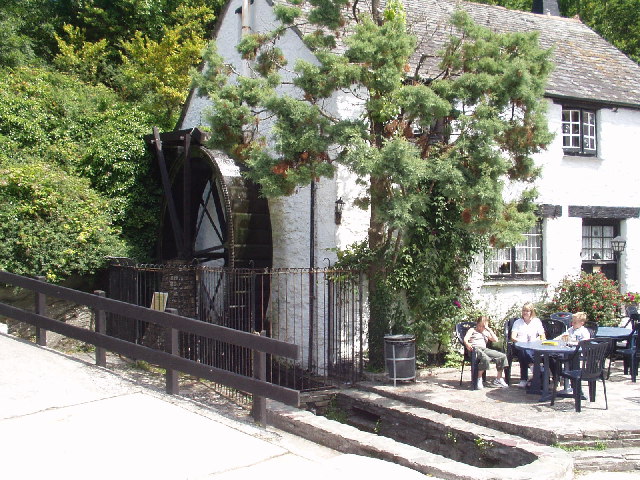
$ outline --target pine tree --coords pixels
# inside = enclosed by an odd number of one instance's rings
[[[382,12],[374,1],[370,12],[358,11],[346,0],[295,1],[288,6],[279,1],[273,9],[282,26],[272,32],[245,35],[238,48],[251,67],[250,76],[233,71],[212,49],[207,54],[208,69],[197,79],[202,92],[212,98],[211,142],[248,166],[250,176],[268,196],[285,195],[321,176],[331,177],[338,162],[368,182],[368,196],[362,203],[370,210],[368,271],[370,304],[369,359],[372,368],[383,365],[383,334],[388,332],[389,304],[375,299],[385,298],[385,280],[398,263],[398,252],[416,238],[415,231],[428,223],[436,201],[458,212],[457,227],[472,234],[487,236],[496,246],[520,240],[520,233],[534,222],[535,192],[529,185],[539,174],[531,156],[550,141],[542,96],[550,68],[549,52],[539,49],[536,33],[497,34],[475,25],[464,11],[457,11],[450,20],[458,35],[452,36],[441,53],[441,74],[436,78],[425,78],[418,67],[409,66],[418,40],[410,33],[402,1],[388,0]],[[318,60],[317,64],[300,60],[283,70],[287,62],[278,44],[286,30],[309,22],[317,28],[303,39]],[[361,115],[355,119],[339,118],[325,106],[337,91],[351,91],[361,104]],[[505,202],[502,196],[505,183],[522,183],[520,198]],[[297,97],[279,94],[278,86],[291,80],[301,93]],[[268,138],[262,128],[264,122],[269,124]]]

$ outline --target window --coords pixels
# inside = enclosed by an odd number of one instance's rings
[[[562,124],[563,146],[565,153],[588,155],[596,155],[597,151],[596,134],[596,116],[595,111],[578,108],[574,108],[564,107],[562,111]]]
[[[487,275],[492,278],[513,279],[511,280],[526,279],[542,279],[542,232],[540,224],[537,224],[524,234],[525,238],[524,241],[510,248],[498,249],[493,249],[485,264],[487,268]]]
[[[584,261],[592,260],[597,262],[600,261],[614,261],[614,256],[611,244],[611,240],[615,235],[615,229],[614,225],[591,225],[584,222],[582,228],[582,249],[581,256]]]
[[[611,218],[582,218],[582,231],[581,270],[587,273],[601,272],[608,278],[614,280],[618,280],[618,267],[617,260],[612,248],[611,241],[614,237],[618,235],[620,230],[620,220]]]

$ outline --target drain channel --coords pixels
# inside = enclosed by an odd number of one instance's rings
[[[517,447],[502,442],[497,438],[479,436],[463,428],[465,422],[459,420],[447,422],[442,421],[443,415],[416,407],[402,406],[388,399],[379,401],[368,401],[340,392],[334,394],[325,409],[317,410],[316,413],[367,432],[374,433],[468,465],[480,468],[514,468],[529,464],[538,458],[532,453]],[[384,405],[391,402],[392,406]]]

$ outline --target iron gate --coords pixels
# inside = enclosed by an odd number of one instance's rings
[[[301,358],[295,361],[273,357],[268,360],[268,378],[271,382],[303,391],[324,388],[333,381],[356,382],[363,372],[363,350],[365,342],[364,299],[364,276],[358,272],[329,269],[237,269],[178,264],[156,265],[140,265],[118,259],[111,265],[108,297],[149,307],[154,291],[168,292],[167,307],[176,308],[182,315],[247,332],[263,332],[269,337],[297,344],[301,349]],[[251,372],[251,352],[243,348],[189,334],[180,334],[180,354],[186,358],[242,374]],[[107,334],[159,348],[156,337],[145,323],[112,317],[108,319]]]

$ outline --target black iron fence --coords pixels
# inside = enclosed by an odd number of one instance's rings
[[[296,344],[301,348],[301,358],[295,361],[275,356],[267,357],[267,377],[270,382],[303,391],[326,387],[334,382],[353,382],[359,379],[363,370],[363,351],[365,343],[364,313],[364,277],[361,273],[331,269],[234,269],[181,264],[151,265],[132,264],[125,261],[115,261],[111,267],[108,297],[149,307],[155,292],[168,292],[167,307],[177,309],[181,315],[246,332],[262,332],[268,337]],[[208,365],[243,374],[251,369],[251,352],[245,348],[191,334],[182,334],[179,343],[181,356]],[[131,322],[117,318],[108,318],[106,333],[153,347],[157,335],[143,322]]]

